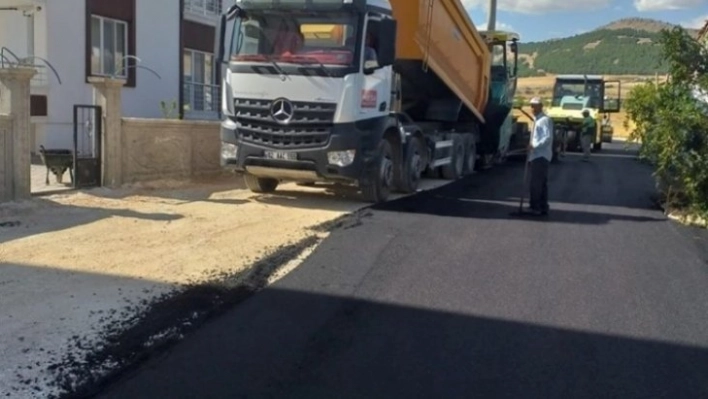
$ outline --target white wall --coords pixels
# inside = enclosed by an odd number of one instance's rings
[[[9,10],[4,10],[0,12],[0,47],[5,47],[21,58],[28,56],[28,18],[24,17],[21,11]],[[44,5],[40,3],[42,10],[34,13],[34,55],[47,59],[46,26],[46,11]],[[38,150],[38,145],[44,143],[45,125],[47,118],[41,117],[32,117],[34,137],[30,140],[33,145],[33,151]],[[46,73],[34,78],[31,90],[32,94],[46,95],[49,87],[36,85],[46,80]],[[10,55],[6,54],[8,58],[14,61]],[[10,5],[18,5],[14,3]],[[0,6],[3,5],[0,1]]]
[[[27,57],[27,31],[26,18],[22,16],[22,13],[18,11],[4,10],[0,12],[0,47],[6,47],[15,54],[20,57]]]
[[[0,10],[0,47],[6,47],[11,51],[21,58],[28,56],[28,24],[29,18],[23,16],[22,11],[8,10]],[[46,16],[47,18],[46,6],[42,5],[42,9],[34,13],[34,55],[47,59],[47,45]]]
[[[84,83],[85,55],[85,15],[83,11],[86,0],[63,0],[59,2],[51,2],[46,6],[47,57],[56,69],[62,80],[61,86],[54,78],[49,80],[48,113],[45,136],[45,146],[49,148],[70,148],[72,144],[73,131],[72,118],[74,104],[88,104],[92,102],[91,89]]]
[[[45,138],[45,147],[72,147],[73,127],[73,104],[93,104],[93,89],[85,81],[85,0],[63,0],[49,2],[46,8],[47,14],[46,36],[47,40],[47,57],[58,71],[62,80],[61,86],[54,78],[50,78],[50,87],[48,101],[48,114]],[[142,64],[158,72],[163,79],[158,78],[148,71],[137,69],[137,88],[125,88],[123,94],[124,116],[153,118],[162,117],[159,102],[177,100],[179,91],[179,3],[172,0],[137,0],[136,32],[137,56],[142,59]]]
[[[150,72],[142,69],[137,69],[137,85],[136,89],[126,88],[123,94],[123,108],[125,116],[152,118],[162,117],[162,112],[160,108],[160,101],[179,101],[179,61],[181,57],[179,38],[180,17],[179,2],[174,0],[137,0],[136,20],[137,56],[142,60],[141,64],[154,70],[160,75],[160,79]]]

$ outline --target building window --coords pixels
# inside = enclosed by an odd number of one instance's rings
[[[212,112],[218,110],[220,93],[218,84],[215,81],[215,67],[212,54],[195,50],[185,49],[183,53],[183,65],[184,105],[185,111],[207,111]]]
[[[190,13],[196,15],[207,17],[215,17],[220,15],[222,11],[222,5],[221,0],[185,0],[184,5],[185,12]]]
[[[128,74],[127,68],[128,40],[128,23],[118,20],[97,16],[91,16],[91,75],[100,76],[114,76],[123,78],[127,78]]]

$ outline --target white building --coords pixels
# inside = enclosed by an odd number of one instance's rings
[[[226,0],[0,0],[0,47],[5,47],[20,58],[35,56],[47,59],[60,75],[61,85],[48,67],[42,67],[32,82],[32,119],[34,131],[33,150],[37,150],[41,144],[48,148],[69,148],[73,146],[73,105],[78,104],[93,104],[94,90],[87,80],[89,76],[116,75],[128,80],[123,93],[124,116],[152,118],[165,117],[160,102],[177,105],[174,113],[189,118],[209,119],[218,117],[218,87],[214,81],[212,58],[215,24]],[[154,70],[160,77],[143,68],[134,68],[134,62],[125,55],[139,57],[140,65]],[[14,58],[6,51],[4,63]]]

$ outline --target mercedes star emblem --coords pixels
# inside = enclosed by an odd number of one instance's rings
[[[283,124],[287,124],[292,120],[294,113],[294,109],[293,105],[289,100],[282,98],[273,101],[270,110],[272,118],[279,123]]]

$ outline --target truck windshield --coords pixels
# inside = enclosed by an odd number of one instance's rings
[[[590,97],[589,106],[593,108],[599,108],[600,101],[602,97],[602,81],[566,80],[556,80],[554,87],[552,105],[556,107],[560,105],[562,98],[567,96],[580,97]]]
[[[330,67],[350,67],[358,65],[354,60],[357,24],[357,16],[353,14],[337,12],[299,14],[290,12],[261,11],[248,13],[247,17],[235,20],[234,31],[231,44],[231,60],[235,62],[276,62],[280,64],[305,64],[326,65]]]
[[[491,47],[492,59],[492,66],[506,66],[504,54],[505,50],[505,45],[496,43]]]
[[[496,43],[497,44],[492,45],[490,49],[492,56],[491,70],[492,74],[492,80],[497,81],[506,81],[508,77],[507,62],[505,55],[505,45]]]

